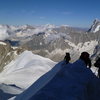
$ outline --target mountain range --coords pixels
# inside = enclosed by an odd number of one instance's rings
[[[34,26],[28,25],[18,26],[0,25],[0,37],[1,41],[8,42],[12,46],[16,46],[26,50],[29,50],[36,54],[52,59],[54,61],[59,61],[63,59],[66,52],[70,52],[72,59],[72,61],[75,61],[79,56],[82,51],[86,51],[90,53],[92,57],[97,49],[97,46],[99,49],[100,41],[100,21],[96,19],[93,21],[93,25],[91,25],[90,29],[86,30],[79,28],[71,27],[67,25],[58,26],[47,24],[48,25]]]

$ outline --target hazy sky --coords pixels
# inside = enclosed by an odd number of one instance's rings
[[[59,25],[66,24],[71,26],[80,27],[90,27],[90,26],[95,18],[96,18],[100,19],[100,0],[0,0],[0,24],[4,24],[19,25],[28,24],[35,25],[48,24],[52,24]]]

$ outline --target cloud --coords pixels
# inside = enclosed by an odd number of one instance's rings
[[[7,32],[7,29],[5,28],[0,28],[0,40],[4,40],[8,38],[9,36]]]

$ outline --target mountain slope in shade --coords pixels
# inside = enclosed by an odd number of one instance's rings
[[[63,69],[60,69],[58,73],[42,88],[34,94],[34,91],[39,87],[34,88],[35,83],[25,91],[16,97],[14,97],[8,100],[79,100],[77,99],[82,100],[99,100],[100,98],[100,94],[99,96],[100,90],[100,81],[93,73],[90,69],[86,67],[85,63],[81,60],[78,60],[78,61],[72,64],[65,65],[67,64],[61,63],[57,64],[56,67],[58,66],[58,70],[60,68],[59,66],[63,67],[61,68]],[[88,89],[89,89],[87,92],[87,86],[89,85]],[[41,79],[40,83],[42,81]],[[95,92],[95,93],[93,92],[94,90]]]

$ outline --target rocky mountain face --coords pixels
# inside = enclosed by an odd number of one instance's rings
[[[66,52],[70,52],[72,57],[72,61],[76,60],[79,56],[82,51],[86,51],[90,53],[91,54],[93,54],[95,46],[99,44],[98,43],[100,36],[99,32],[95,33],[92,33],[83,31],[75,30],[74,28],[68,27],[59,27],[61,28],[56,28],[52,29],[49,33],[48,31],[33,35],[32,38],[33,39],[29,41],[23,45],[21,46],[25,47],[29,48],[28,49],[33,51],[33,52],[42,56],[48,57],[49,58],[55,61],[59,61],[63,59]]]
[[[13,48],[10,44],[6,42],[0,41],[0,72],[3,70],[4,66],[8,64],[10,62],[17,57],[18,53],[19,55],[23,50],[20,48]]]

